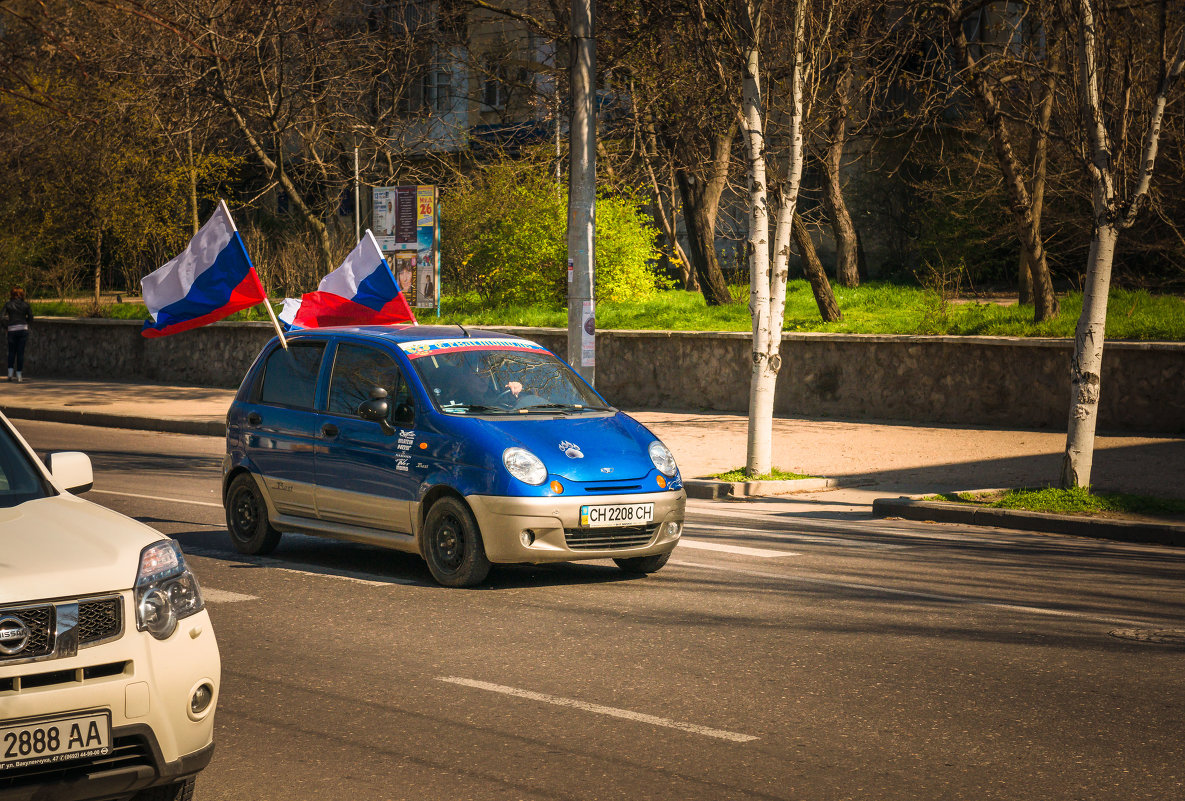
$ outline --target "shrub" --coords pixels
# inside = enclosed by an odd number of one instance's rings
[[[499,305],[562,303],[566,296],[567,231],[567,189],[556,186],[545,167],[532,163],[504,160],[484,167],[443,197],[442,267],[445,280],[462,292],[475,291],[483,300]],[[635,201],[622,195],[599,198],[597,210],[597,298],[612,301],[646,299],[668,283],[657,275],[650,263],[659,256],[655,246],[657,231]]]

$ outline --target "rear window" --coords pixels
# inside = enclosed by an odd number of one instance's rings
[[[298,409],[313,410],[317,383],[325,343],[293,343],[286,349],[278,347],[267,357],[259,395],[259,403]]]

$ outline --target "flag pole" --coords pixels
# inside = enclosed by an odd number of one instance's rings
[[[268,299],[266,289],[264,289],[264,297],[263,304],[276,331],[282,346],[287,351],[288,345],[282,329]],[[219,198],[219,202],[231,224],[232,228],[236,234],[238,233],[237,226],[234,222],[224,199]],[[247,257],[250,262],[250,257],[248,253]],[[245,246],[243,251],[246,253]]]
[[[288,344],[278,320],[267,298],[265,297],[263,304],[277,332],[277,334],[284,349],[288,350]]]

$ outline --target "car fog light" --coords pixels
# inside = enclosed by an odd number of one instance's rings
[[[680,531],[680,524],[677,522],[667,522],[667,535],[671,537],[677,536]]]
[[[214,697],[213,688],[210,684],[203,684],[195,689],[190,700],[190,709],[193,714],[197,715],[203,713],[210,705]]]
[[[145,628],[157,639],[167,639],[177,627],[178,620],[173,608],[165,591],[158,587],[151,589],[142,596],[139,602],[139,614]]]
[[[535,540],[535,535],[534,530],[523,530],[520,534],[520,541],[524,547],[528,547],[532,545]]]

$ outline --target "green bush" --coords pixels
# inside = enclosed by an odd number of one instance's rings
[[[475,175],[443,196],[442,268],[445,282],[463,292],[474,292],[485,302],[498,305],[561,304],[567,295],[567,188],[557,187],[545,169],[533,163],[502,161],[481,168]],[[645,300],[667,286],[650,265],[659,256],[655,246],[657,231],[634,199],[624,196],[608,196],[597,199],[597,299],[610,301]]]

